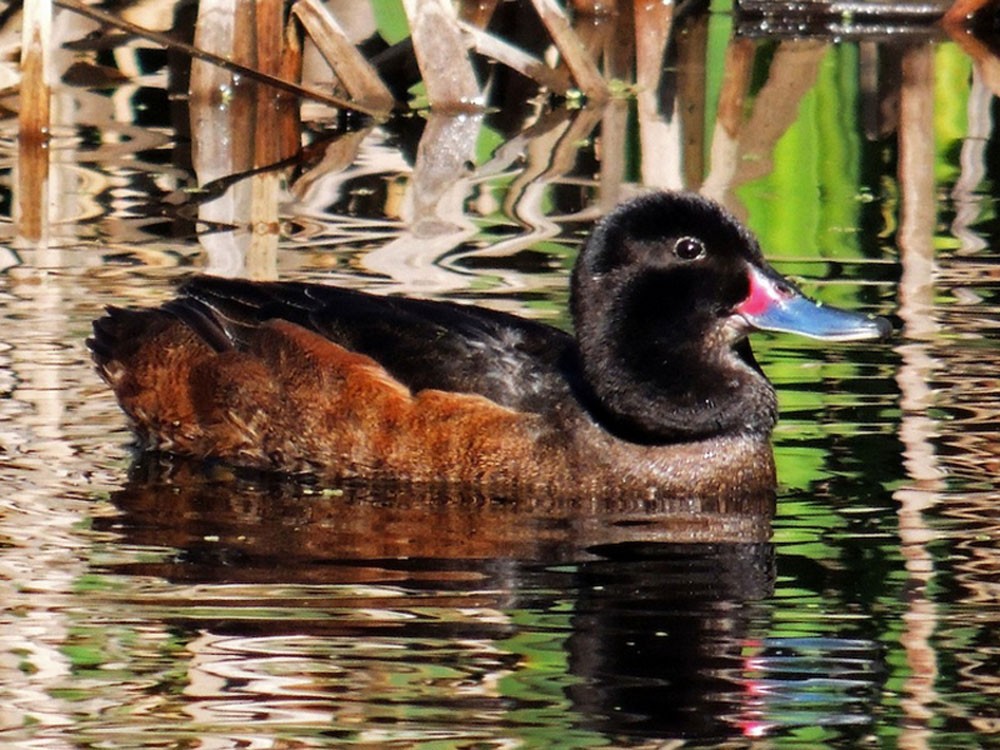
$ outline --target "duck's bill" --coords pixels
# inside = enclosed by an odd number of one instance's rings
[[[750,292],[746,300],[738,306],[736,311],[752,328],[768,331],[793,333],[821,340],[844,341],[885,338],[893,331],[890,322],[885,318],[842,310],[813,301],[782,279],[752,268],[750,272]]]

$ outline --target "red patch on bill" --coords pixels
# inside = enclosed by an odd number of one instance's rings
[[[748,297],[738,306],[737,311],[751,316],[760,314],[787,298],[771,279],[761,274],[757,269],[751,268],[749,272],[750,290]]]

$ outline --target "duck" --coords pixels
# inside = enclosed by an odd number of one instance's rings
[[[374,294],[321,283],[245,280],[198,274],[184,282],[173,299],[155,308],[107,308],[87,342],[98,372],[128,417],[141,448],[225,463],[241,469],[315,476],[329,482],[394,482],[471,487],[495,497],[599,498],[642,501],[663,497],[721,501],[774,491],[777,482],[770,438],[778,416],[776,392],[756,361],[748,337],[753,330],[793,333],[831,342],[886,338],[893,328],[887,319],[816,303],[766,262],[756,237],[721,205],[692,192],[649,192],[620,203],[596,223],[578,255],[569,281],[573,332],[497,310],[456,302]]]

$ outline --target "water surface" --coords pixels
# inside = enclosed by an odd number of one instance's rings
[[[982,747],[1000,733],[998,437],[1000,378],[996,97],[986,67],[941,34],[793,39],[771,35],[733,36],[731,16],[716,12],[680,26],[653,109],[629,88],[598,109],[528,98],[478,115],[410,114],[377,126],[303,107],[302,150],[270,170],[234,112],[242,94],[206,105],[183,95],[165,53],[135,39],[108,53],[92,41],[64,54],[123,74],[109,84],[63,78],[56,91],[43,220],[34,234],[23,208],[32,156],[17,140],[16,96],[0,101],[0,394],[0,741],[11,747],[502,747],[679,746]],[[83,340],[103,306],[158,304],[187,275],[201,271],[341,283],[368,290],[476,302],[566,326],[566,275],[591,221],[624,196],[655,186],[699,189],[724,201],[758,233],[769,259],[823,301],[894,317],[898,331],[890,342],[828,346],[783,336],[756,337],[757,357],[779,390],[783,418],[773,438],[781,482],[776,506],[635,508],[610,502],[601,510],[390,487],[327,486],[134,453],[124,417],[91,367]],[[67,38],[81,40],[94,28],[78,20]],[[518,80],[498,78],[495,87],[513,97]],[[199,118],[212,118],[212,139],[198,135]],[[734,99],[731,81],[743,71],[747,87]]]

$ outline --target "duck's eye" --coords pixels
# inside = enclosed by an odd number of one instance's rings
[[[703,257],[706,251],[703,243],[699,240],[693,237],[682,237],[675,242],[674,248],[674,252],[677,257],[686,261],[691,261]]]

